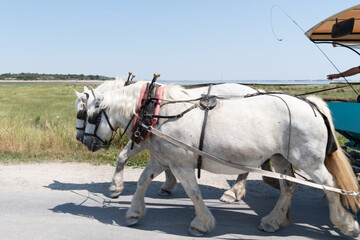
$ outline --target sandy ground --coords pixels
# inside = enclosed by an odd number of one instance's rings
[[[146,194],[147,214],[138,224],[132,227],[127,227],[125,223],[125,213],[128,208],[142,169],[126,168],[124,176],[126,181],[125,189],[120,197],[116,199],[108,198],[108,189],[114,168],[110,166],[95,166],[87,164],[61,163],[0,165],[0,238],[8,240],[13,239],[155,239],[195,239],[187,235],[187,229],[195,215],[192,203],[186,195],[180,184],[172,197],[162,197],[156,194],[165,179],[163,174],[154,179]],[[274,233],[267,233],[257,230],[257,226],[263,216],[269,213],[277,200],[279,192],[265,184],[259,176],[250,174],[247,186],[247,194],[243,200],[230,204],[222,203],[218,200],[222,194],[235,180],[237,176],[216,175],[203,171],[199,182],[203,197],[207,205],[217,220],[216,228],[201,239],[351,239],[343,236],[330,222],[326,200],[322,201],[323,195],[322,191],[302,186],[298,186],[293,199],[291,217],[293,222]]]

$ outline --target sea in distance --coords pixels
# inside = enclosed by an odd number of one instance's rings
[[[166,80],[158,79],[157,83],[166,84],[172,84],[189,85],[206,84],[229,83],[250,84],[271,85],[321,85],[335,83],[345,83],[345,80],[328,81],[330,80]],[[51,80],[47,81],[25,81],[19,82],[13,81],[7,82],[9,81],[0,81],[0,86],[19,85],[90,85],[88,84],[98,85],[102,83],[102,81],[56,81],[52,82]],[[354,83],[359,83],[359,81],[349,80],[349,82]]]

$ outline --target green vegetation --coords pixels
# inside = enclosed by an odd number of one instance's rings
[[[11,73],[0,74],[0,80],[10,80],[8,79],[15,80],[105,80],[114,79],[105,76],[95,75],[72,74],[53,74],[25,73],[13,74]]]
[[[89,162],[93,164],[110,164],[114,165],[118,154],[129,140],[125,138],[118,142],[114,142],[110,148],[106,150],[100,150],[95,153],[88,151],[86,147],[76,140],[76,124],[75,103],[76,97],[73,90],[82,91],[83,86],[79,85],[19,85],[15,86],[0,86],[0,159],[1,163],[44,162],[53,161],[70,162]],[[256,85],[252,87],[263,89],[269,91],[281,91],[295,95],[306,92],[313,91],[336,86],[337,85],[311,86],[282,86]],[[328,92],[321,93],[319,96],[329,99],[331,95],[338,99],[348,100],[347,99],[355,100],[357,96],[348,88],[343,88]],[[144,166],[151,155],[146,151],[129,160],[128,165],[139,166]],[[342,143],[347,140],[338,136]],[[356,88],[360,93],[360,86],[357,84]]]

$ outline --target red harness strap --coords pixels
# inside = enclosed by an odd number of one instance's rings
[[[155,105],[154,106],[154,112],[150,114],[156,115],[159,115],[160,111],[161,100],[163,95],[164,89],[164,87],[160,86],[159,85],[156,89],[156,93],[153,94],[156,99],[151,100],[151,104]],[[148,94],[152,94],[147,92],[148,86],[148,84],[144,84],[142,88],[137,109],[139,109],[140,110],[142,106],[146,101],[148,97]],[[133,132],[137,131],[137,126],[139,126],[138,121],[143,119],[139,119],[139,114],[136,114],[133,122],[131,131]],[[159,119],[155,117],[151,119],[151,126],[154,127]],[[151,132],[145,131],[147,132],[145,136],[141,136],[139,137],[143,140],[150,136]],[[147,111],[147,110],[148,109],[144,110]]]
[[[146,100],[147,96],[146,92],[148,84],[144,84],[142,87],[141,93],[140,95],[139,102],[136,109],[137,111],[140,110],[141,107],[144,101]],[[138,122],[139,118],[140,117],[136,114],[133,122],[131,132],[134,132],[135,130],[136,123]]]
[[[159,115],[160,112],[161,100],[163,96],[164,88],[163,86],[159,86],[157,89],[156,98],[157,99],[155,104],[156,104],[154,111],[154,115]],[[155,126],[158,120],[158,118],[153,118],[152,128],[154,126]]]

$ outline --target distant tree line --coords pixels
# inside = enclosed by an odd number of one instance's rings
[[[19,80],[105,80],[114,79],[114,78],[98,75],[94,75],[74,74],[52,74],[24,73],[14,74],[12,73],[6,73],[0,75],[0,80],[14,79]]]

